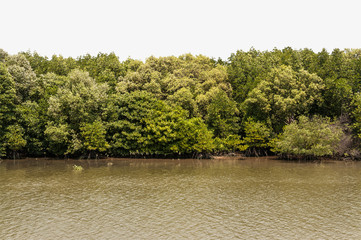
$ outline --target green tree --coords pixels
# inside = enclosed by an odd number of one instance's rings
[[[23,137],[24,137],[24,132],[21,126],[17,125],[12,125],[8,127],[5,136],[4,134],[5,142],[5,147],[11,151],[12,151],[13,155],[14,160],[19,151],[25,146],[27,142],[26,141]]]
[[[245,135],[241,141],[240,142],[239,150],[243,151],[245,152],[247,156],[258,156],[267,155],[267,152],[269,148],[269,143],[271,136],[272,132],[271,130],[266,124],[259,121],[255,121],[251,118],[249,118],[244,124],[244,129]]]
[[[33,101],[28,100],[22,104],[17,106],[16,110],[17,114],[17,122],[23,129],[24,134],[24,138],[27,143],[25,148],[26,152],[29,156],[36,156],[43,155],[46,147],[45,148],[44,142],[45,138],[44,134],[47,116],[42,115],[47,113],[42,109],[40,105]]]
[[[185,124],[179,129],[180,139],[181,153],[210,153],[214,149],[214,145],[213,134],[210,130],[208,130],[206,125],[201,118],[192,118],[185,121]]]
[[[296,72],[290,67],[286,66],[281,66],[281,67],[273,69],[264,80],[259,83],[249,94],[243,105],[246,117],[253,117],[257,120],[264,121],[270,120],[272,124],[272,128],[278,132],[280,132],[285,123],[290,123],[299,115],[308,113],[314,104],[319,104],[323,101],[321,92],[324,87],[324,82],[317,75],[308,73],[307,71],[301,69],[300,71]]]
[[[112,97],[106,110],[108,126],[109,141],[113,155],[127,155],[132,154],[151,155],[188,154],[205,151],[212,148],[212,134],[207,128],[202,119],[198,118],[193,118],[187,119],[188,114],[185,110],[178,106],[174,106],[168,105],[165,101],[159,100],[151,93],[143,91],[135,91],[130,93],[116,94]]]
[[[252,48],[247,52],[242,51],[238,51],[230,56],[227,69],[228,73],[228,81],[230,82],[233,89],[233,97],[236,102],[240,104],[246,99],[248,94],[252,89],[256,87],[259,82],[266,76],[271,69],[275,67],[280,65],[281,60],[278,54],[271,52],[261,52],[256,50]]]
[[[94,79],[90,77],[88,73],[87,73],[77,69],[71,71],[65,80],[63,85],[58,87],[57,92],[49,98],[49,105],[47,113],[49,118],[45,132],[47,136],[49,146],[52,150],[53,154],[65,153],[70,154],[81,154],[82,146],[80,134],[81,130],[80,129],[85,123],[92,123],[101,118],[108,99],[108,87],[106,83],[100,84],[96,83]],[[55,131],[57,137],[49,136]]]
[[[15,88],[15,84],[11,76],[8,72],[6,67],[4,63],[0,62],[0,157],[5,154],[4,137],[7,131],[7,127],[14,121],[15,117],[15,101],[16,97]]]
[[[47,69],[46,73],[54,73],[58,75],[64,76],[68,75],[71,71],[77,67],[76,65],[76,61],[72,58],[64,58],[63,56],[59,55],[60,56],[54,55],[53,55],[51,59],[47,61],[46,65]]]
[[[6,57],[7,59],[8,53],[4,51],[4,50],[0,48],[0,62],[5,62]]]
[[[188,111],[190,117],[194,117],[198,115],[198,107],[193,95],[190,90],[189,88],[185,88],[185,87],[180,89],[172,95],[171,94],[168,98],[168,101],[172,104],[176,104],[174,105],[180,106],[184,109]]]
[[[236,104],[233,100],[229,98],[225,92],[221,90],[217,92],[213,99],[211,101],[207,109],[206,122],[211,130],[213,131],[215,137],[220,137],[218,138],[224,139],[228,136],[233,134],[237,134],[239,129],[238,124],[239,126],[239,118],[238,116],[239,112],[236,106]]]
[[[45,74],[48,72],[48,59],[46,56],[44,57],[40,55],[36,52],[32,52],[29,51],[25,52],[21,52],[21,54],[25,56],[34,72],[38,75]]]
[[[76,69],[69,74],[63,86],[59,87],[56,94],[50,97],[49,102],[48,115],[49,113],[50,120],[64,122],[65,122],[78,132],[80,125],[84,122],[94,122],[101,115],[103,107],[105,107],[108,95],[107,94],[108,88],[107,84],[98,84],[85,72]]]
[[[44,132],[46,139],[48,147],[48,152],[56,156],[62,156],[69,153],[68,149],[70,148],[71,129],[70,128],[67,124],[48,122],[48,123]]]
[[[153,139],[152,145],[153,149],[157,149],[155,152],[165,154],[192,154],[212,151],[213,147],[212,132],[207,129],[207,125],[198,117],[187,119],[187,115],[185,111],[178,107],[174,109],[165,104],[159,103],[163,107],[154,109],[150,112],[150,116],[146,121],[145,131],[148,139]]]
[[[100,53],[96,56],[92,56],[88,54],[77,59],[77,66],[84,71],[88,72],[91,77],[100,83],[106,83],[113,89],[115,86],[118,78],[125,75],[128,70],[129,64],[131,64],[133,60],[129,59],[123,63],[120,62],[117,56],[113,53],[108,54]]]
[[[134,154],[155,155],[186,154],[190,155],[214,151],[218,153],[232,151],[240,147],[250,154],[261,154],[268,150],[266,145],[270,137],[283,132],[283,127],[303,115],[309,116],[318,115],[333,118],[350,116],[355,143],[360,142],[361,128],[361,98],[359,93],[361,89],[361,49],[334,49],[330,54],[324,49],[318,54],[309,49],[295,50],[288,47],[281,50],[259,51],[252,49],[246,52],[238,51],[230,56],[227,62],[213,59],[200,55],[185,54],[178,57],[150,57],[143,62],[129,58],[121,63],[114,53],[82,56],[75,59],[54,55],[50,58],[43,57],[36,53],[27,52],[11,55],[0,49],[0,156],[11,151],[5,139],[11,129],[27,143],[19,151],[30,156],[43,156],[47,154],[59,156],[70,155],[74,156],[92,152],[103,153],[121,156]],[[110,147],[103,151],[103,146],[107,142]],[[349,143],[352,139],[348,135]]]
[[[17,98],[18,103],[21,103],[29,99],[30,101],[32,92],[36,85],[36,75],[33,71],[29,62],[24,55],[20,54],[16,55],[12,55],[6,58],[6,64],[9,72],[12,76],[14,80]]]
[[[92,123],[86,123],[82,126],[80,128],[82,140],[85,150],[89,152],[88,157],[89,159],[91,157],[92,153],[95,153],[97,159],[98,157],[98,153],[101,152],[105,152],[110,146],[106,140],[106,130],[103,123],[100,121],[96,121]]]
[[[316,110],[315,114],[321,114],[325,116],[334,117],[338,117],[347,114],[349,106],[352,100],[353,95],[353,91],[352,87],[349,83],[349,80],[345,78],[338,78],[340,79],[332,78],[328,78],[324,81],[325,83],[325,87],[322,93],[324,101],[320,105]]]
[[[310,73],[317,73],[317,61],[318,61],[317,57],[317,53],[314,52],[310,49],[305,48],[305,49],[300,50],[300,59],[302,63],[302,67],[307,71]]]
[[[292,69],[296,71],[301,69],[302,64],[301,59],[300,52],[292,49],[291,47],[287,47],[282,50],[282,51],[275,49],[274,52],[279,52],[279,55],[281,62],[282,65],[290,66]]]
[[[350,109],[352,120],[353,123],[352,128],[357,138],[361,139],[361,93],[356,93],[353,97],[353,99],[351,103],[351,109]]]
[[[317,54],[317,61],[316,74],[323,79],[329,78],[332,72],[332,69],[330,69],[328,64],[329,62],[329,58],[330,58],[329,54],[325,48],[323,48],[322,51]]]
[[[288,157],[293,157],[310,158],[324,156],[333,156],[337,151],[338,146],[344,134],[342,129],[339,124],[334,124],[327,118],[315,116],[311,119],[304,116],[300,116],[298,121],[295,121],[285,126],[284,131],[274,143],[274,147],[273,151],[277,152]]]

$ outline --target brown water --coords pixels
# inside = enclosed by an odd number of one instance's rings
[[[0,239],[361,239],[361,163],[330,162],[326,163],[307,163],[285,162],[269,159],[243,159],[231,158],[224,160],[126,160],[89,161],[39,160],[3,161],[0,165]],[[74,171],[71,166],[75,163],[84,167],[84,171]],[[113,165],[106,163],[112,161]]]

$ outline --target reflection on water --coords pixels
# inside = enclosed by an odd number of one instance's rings
[[[361,163],[332,162],[319,164],[309,163],[284,162],[270,159],[245,159],[231,158],[223,160],[149,160],[133,159],[88,161],[54,160],[9,160],[0,162],[0,239],[203,239],[361,239]],[[84,171],[73,171],[73,164],[82,165]]]

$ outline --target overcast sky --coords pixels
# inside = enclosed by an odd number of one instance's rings
[[[95,55],[99,52],[109,53],[114,52],[123,60],[129,57],[143,60],[152,55],[157,56],[180,55],[184,53],[201,54],[211,57],[226,59],[237,50],[249,50],[252,46],[258,50],[271,50],[275,47],[281,49],[287,46],[297,49],[310,48],[319,52],[323,47],[330,51],[335,48],[361,48],[360,10],[361,1],[343,0],[336,1],[312,0],[250,0],[246,1],[224,0],[215,1],[209,0],[132,0],[125,1],[117,0],[0,0],[1,5],[0,18],[0,47],[11,54],[26,50],[36,51],[42,55],[50,56],[56,54],[75,57],[89,53]]]

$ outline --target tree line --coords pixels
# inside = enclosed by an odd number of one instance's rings
[[[286,157],[299,157],[310,158],[320,156],[329,156],[359,158],[361,131],[361,49],[335,49],[330,53],[325,50],[317,53],[309,49],[295,50],[289,47],[281,50],[259,51],[252,49],[231,54],[227,61],[188,54],[177,57],[150,57],[143,62],[130,58],[122,62],[114,53],[82,56],[76,58],[53,55],[50,59],[31,51],[10,55],[0,48],[0,157],[39,156],[67,157],[128,156],[194,156],[198,154],[217,154],[241,151],[247,155],[279,154]]]

